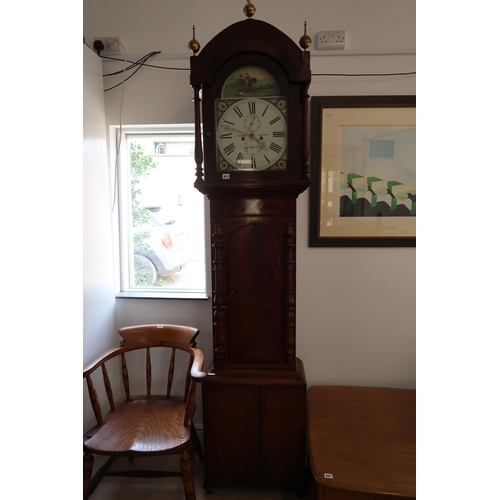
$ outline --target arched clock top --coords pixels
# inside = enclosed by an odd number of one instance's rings
[[[234,56],[246,53],[263,54],[279,62],[283,67],[290,82],[310,82],[311,76],[309,61],[309,52],[303,51],[292,39],[275,27],[263,21],[248,19],[236,23],[226,28],[217,35],[196,55],[191,57],[191,71],[190,82],[192,86],[203,85],[212,85],[218,69],[225,62]]]

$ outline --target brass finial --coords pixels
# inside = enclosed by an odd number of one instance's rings
[[[256,10],[255,6],[249,1],[247,1],[247,3],[243,9],[244,14],[249,18],[253,17],[254,13],[255,15]]]
[[[196,40],[195,35],[195,27],[193,24],[193,39],[188,43],[188,47],[191,53],[196,54],[200,49],[200,45],[198,41]]]
[[[304,22],[304,34],[300,39],[299,43],[301,47],[305,50],[309,48],[312,42],[310,37],[306,33],[306,28],[307,24],[308,23]]]

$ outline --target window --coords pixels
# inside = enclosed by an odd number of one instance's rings
[[[121,134],[120,158],[118,176],[119,201],[120,269],[121,279],[119,296],[144,297],[206,298],[205,233],[204,196],[194,186],[196,164],[194,160],[194,127],[176,126],[159,130],[139,128],[135,129],[127,128]]]

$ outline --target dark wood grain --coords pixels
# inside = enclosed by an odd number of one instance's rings
[[[279,363],[281,358],[280,349],[281,321],[280,310],[274,306],[280,299],[280,281],[278,272],[280,251],[279,242],[272,230],[262,224],[245,224],[235,229],[228,242],[227,252],[228,268],[228,281],[232,298],[228,298],[229,316],[228,328],[230,332],[240,332],[236,335],[232,335],[229,347],[229,363]]]
[[[217,485],[282,486],[295,487],[298,491],[303,488],[306,468],[305,427],[305,412],[306,384],[302,363],[298,359],[298,372],[292,377],[254,378],[245,373],[236,377],[231,369],[228,374],[217,375],[212,371],[207,375],[206,382],[202,384],[203,400],[205,452],[206,456],[205,469],[205,485],[208,490]]]

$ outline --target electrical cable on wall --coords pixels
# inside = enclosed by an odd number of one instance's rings
[[[189,71],[191,69],[187,68],[170,67],[147,64],[144,62],[140,65],[153,68],[169,70],[185,71]],[[124,62],[132,62],[131,67],[139,63],[145,58],[149,58],[153,55],[160,54],[162,51],[154,51],[139,59],[140,60],[135,62],[129,61]],[[125,61],[119,58],[107,56],[100,56],[103,58],[118,61]],[[108,76],[107,74],[103,76]]]
[[[132,69],[137,66],[141,66],[144,65],[144,62],[154,55],[162,53],[158,51],[154,51],[144,56],[137,61],[133,62],[127,67],[121,70],[111,73],[103,74],[104,77],[119,75],[125,71],[128,71]],[[109,57],[103,56],[103,58],[111,59],[115,59],[119,61],[129,62],[131,61],[127,61]]]
[[[140,58],[138,61],[128,61],[127,58],[123,59],[113,57],[105,56],[100,56],[103,58],[130,63],[131,64],[122,70],[116,72],[102,75],[105,77],[115,76],[123,72],[129,71],[135,68],[135,71],[129,76],[116,85],[113,86],[104,90],[105,92],[113,89],[123,84],[131,78],[138,70],[144,66],[160,69],[168,70],[181,71],[189,71],[189,68],[179,68],[159,66],[157,65],[146,64],[146,61],[150,59],[152,56],[162,53],[159,51],[153,51]]]
[[[101,56],[103,58],[131,63],[125,70],[113,73],[106,74],[102,76],[114,76],[124,71],[128,71],[139,65],[139,67],[125,81],[131,78],[141,67],[145,66],[158,69],[174,71],[189,71],[189,68],[170,67],[148,64],[145,62],[152,56],[162,52],[156,51],[144,56],[135,62],[129,61],[123,59],[105,56]],[[412,71],[410,72],[377,73],[312,73],[311,76],[315,77],[376,77],[399,76],[416,75],[416,71]],[[124,83],[123,81],[113,87],[104,90],[106,91],[111,90]]]
[[[105,91],[109,91],[121,85],[135,74],[141,67],[145,66],[158,69],[174,71],[189,71],[189,68],[170,67],[148,64],[145,62],[153,56],[161,53],[161,51],[153,51],[140,58],[138,61],[128,61],[125,57],[125,59],[107,56],[100,56],[101,58],[130,63],[130,65],[122,70],[112,73],[102,75],[106,77],[115,76],[125,71],[129,71],[138,66],[136,70],[129,77],[113,87],[103,90]],[[416,71],[412,71],[408,72],[380,73],[312,73],[311,76],[324,77],[379,77],[416,75]],[[124,46],[119,42],[122,47]],[[84,43],[88,46],[84,40]]]
[[[122,87],[122,91],[120,104],[119,117],[119,131],[116,148],[115,165],[114,171],[115,175],[114,177],[113,196],[113,202],[111,210],[111,217],[113,213],[116,203],[118,187],[118,165],[121,146],[122,138],[122,116],[124,97],[124,92],[125,88],[123,84],[126,80],[125,79],[125,68],[123,71],[123,78],[121,83]],[[127,59],[126,50],[123,44],[119,42],[123,50],[125,56],[125,60]]]
[[[416,71],[410,72],[387,73],[364,74],[364,73],[353,74],[331,73],[317,73],[319,74],[312,73],[312,76],[324,76],[347,77],[366,77],[389,76],[394,76],[415,75]]]
[[[122,73],[125,77],[125,72],[136,68],[134,72],[129,76],[125,78],[121,82],[114,86],[103,90],[106,92],[113,89],[123,84],[133,76],[138,70],[142,68],[147,60],[154,55],[161,53],[157,51],[148,54],[144,56],[135,62],[128,61],[127,58],[123,59],[119,59],[111,58],[109,59],[114,59],[119,61],[128,62],[126,63],[132,62],[128,67],[126,67],[122,70],[116,72],[102,75],[105,77],[111,76],[115,76]],[[120,41],[120,45],[123,46]]]

